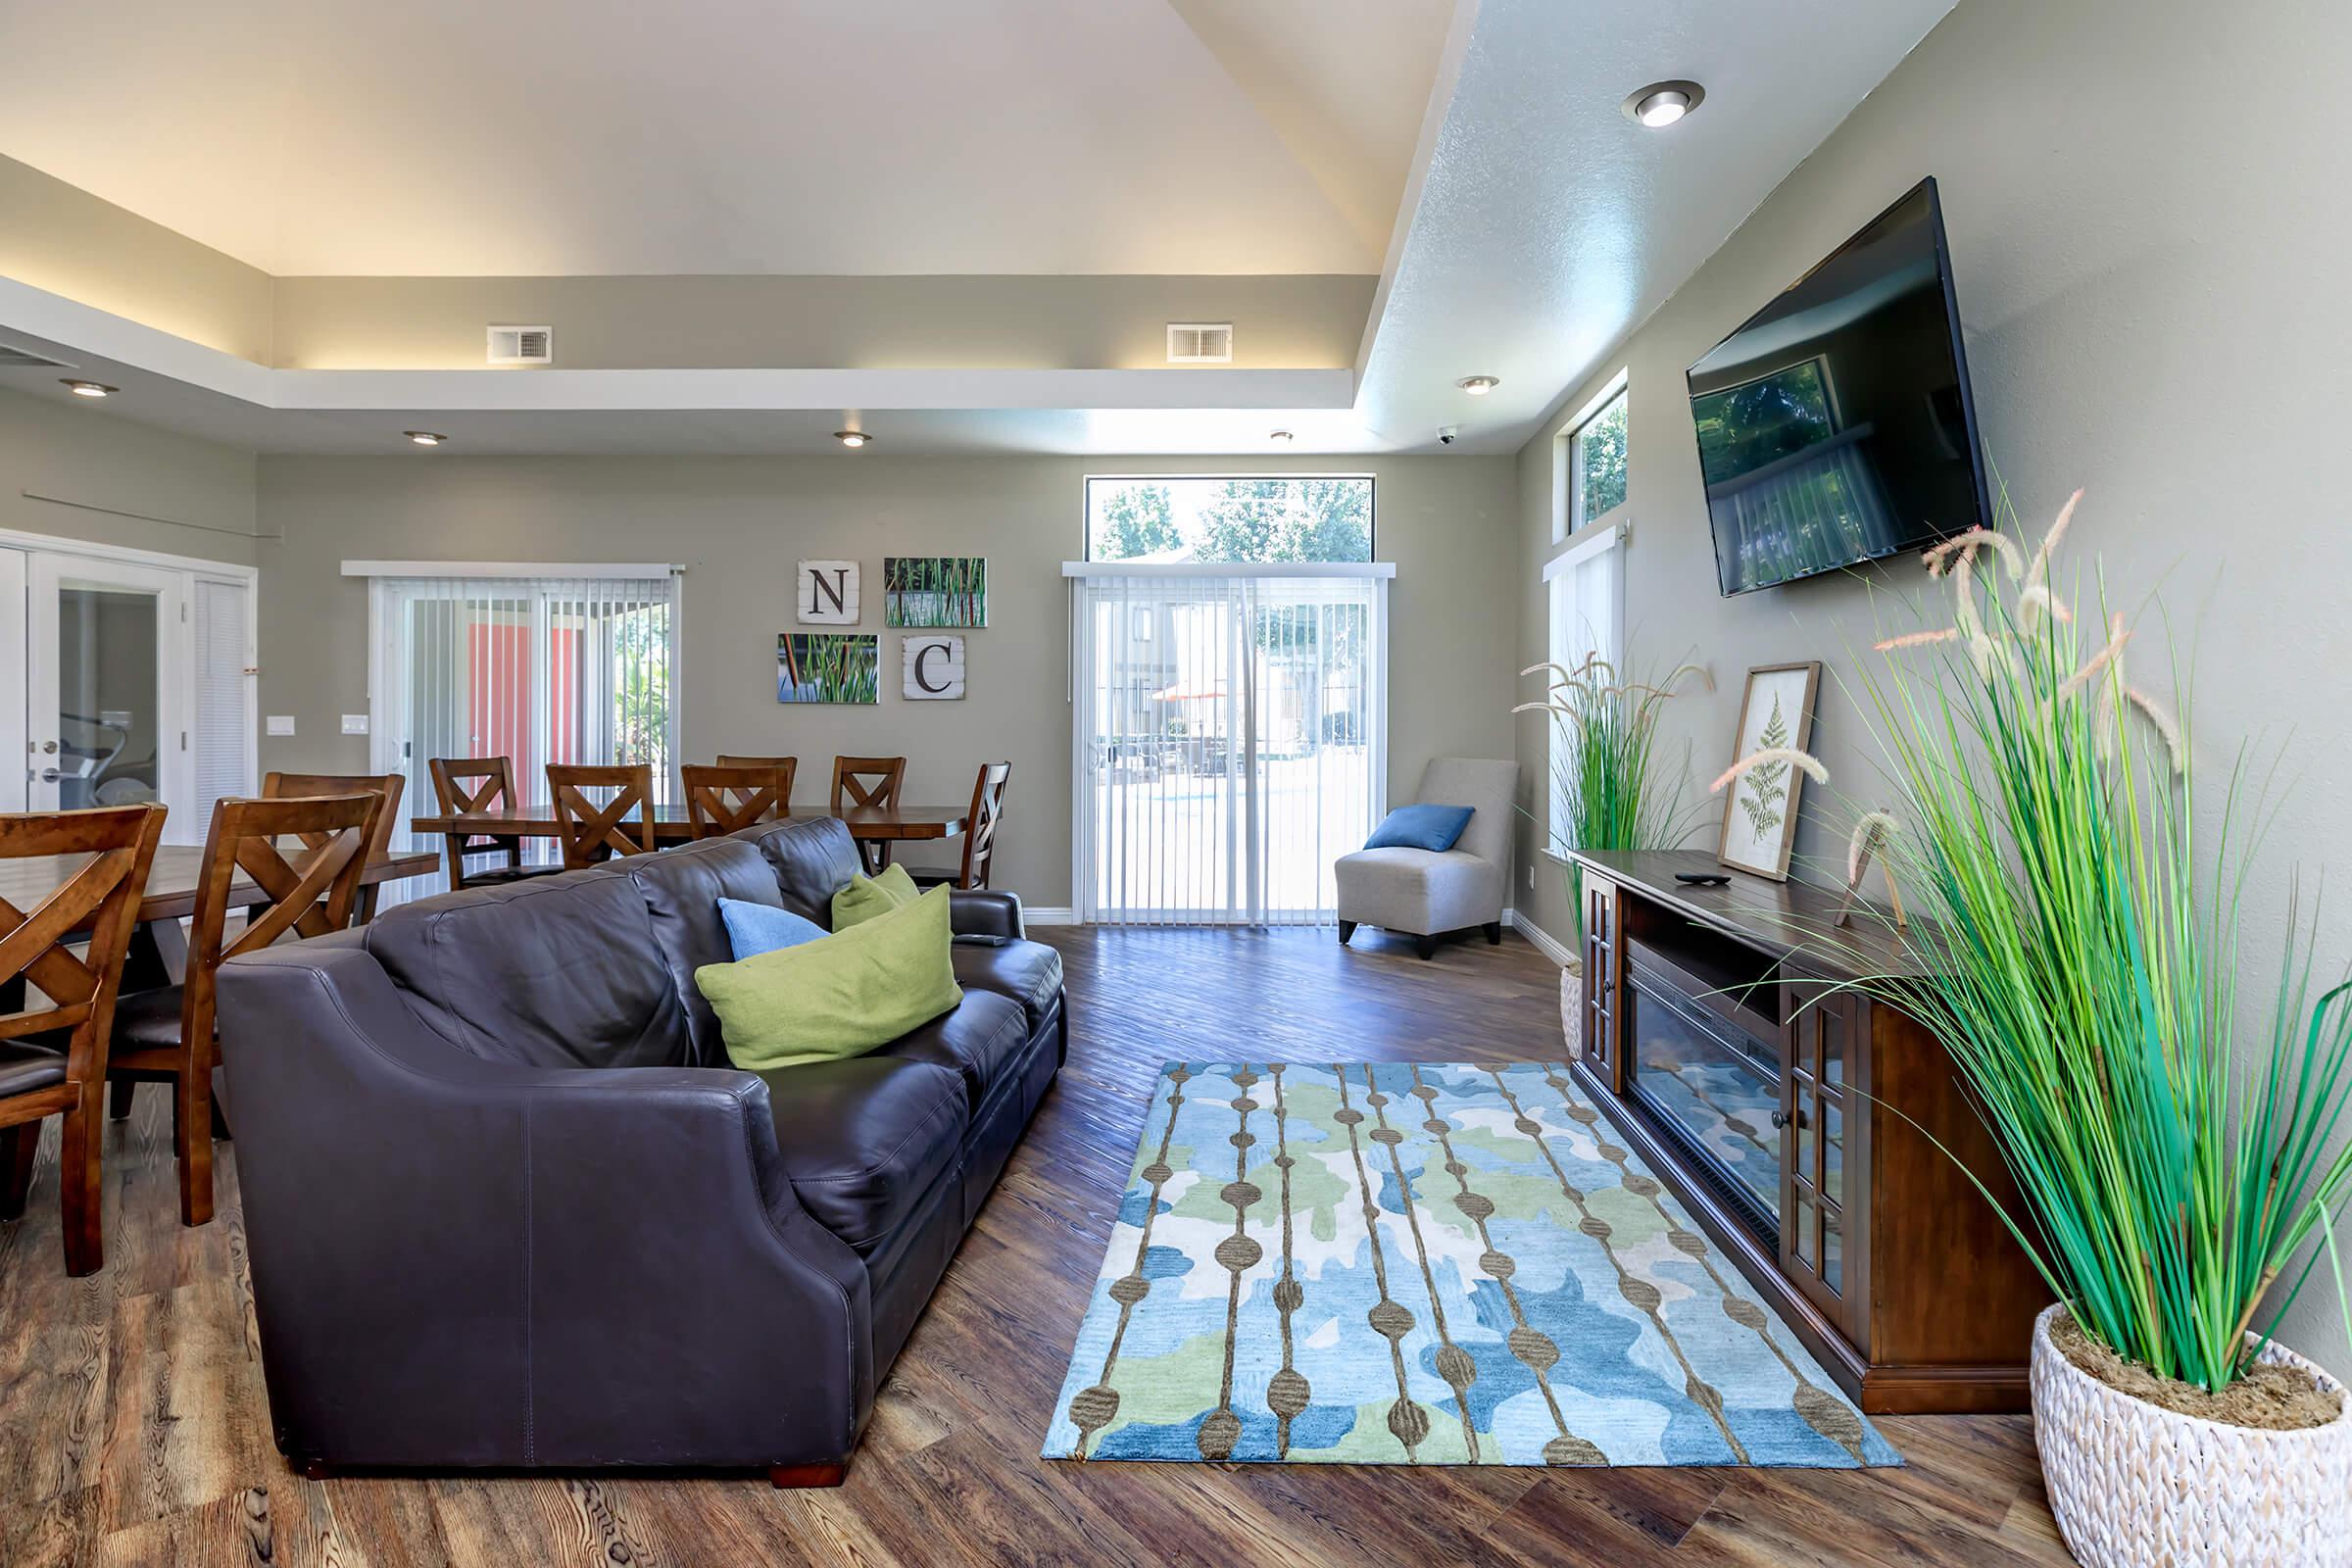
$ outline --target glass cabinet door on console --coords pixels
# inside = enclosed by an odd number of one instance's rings
[[[1583,1051],[1613,1092],[1622,1093],[1624,1085],[1616,1033],[1618,947],[1615,919],[1615,889],[1610,885],[1595,881],[1588,872],[1585,883],[1585,917]]]
[[[1788,1048],[1783,1104],[1777,1116],[1784,1149],[1781,1255],[1782,1269],[1826,1315],[1859,1345],[1868,1325],[1858,1282],[1866,1218],[1849,1204],[1860,1122],[1854,1069],[1862,1057],[1870,1004],[1850,992],[1820,984],[1788,986],[1785,1006]]]

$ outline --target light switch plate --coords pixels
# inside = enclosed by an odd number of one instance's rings
[[[341,732],[345,735],[364,735],[368,733],[369,725],[368,715],[362,713],[346,713],[341,715]]]
[[[294,715],[286,714],[272,714],[267,716],[266,723],[267,735],[273,737],[290,737],[296,735],[296,720]]]

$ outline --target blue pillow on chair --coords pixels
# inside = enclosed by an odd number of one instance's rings
[[[787,909],[749,901],[722,898],[717,901],[735,961],[830,936],[823,927]]]
[[[1454,847],[1474,815],[1473,808],[1432,804],[1399,807],[1389,813],[1366,842],[1365,849],[1403,847],[1443,853]]]

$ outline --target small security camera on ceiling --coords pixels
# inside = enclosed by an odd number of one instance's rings
[[[1440,426],[1438,433],[1438,438],[1442,444],[1451,445],[1459,432],[1459,427],[1454,425]]]

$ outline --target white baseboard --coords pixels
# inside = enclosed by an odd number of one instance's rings
[[[1505,908],[1501,923],[1522,933],[1536,947],[1554,962],[1566,967],[1574,960],[1573,950],[1558,941],[1514,908]],[[1080,925],[1076,911],[1070,906],[1023,906],[1024,924],[1041,927]]]
[[[1557,940],[1514,908],[1504,911],[1504,923],[1522,933],[1535,946],[1555,963],[1567,968],[1575,959],[1574,951]]]

